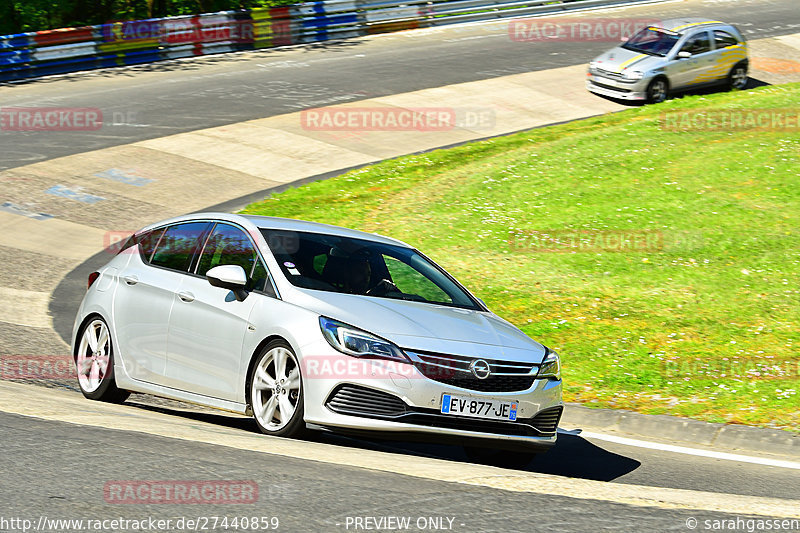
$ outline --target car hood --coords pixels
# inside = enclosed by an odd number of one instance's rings
[[[297,289],[297,297],[292,299],[296,304],[327,317],[341,321],[392,341],[404,349],[447,353],[540,363],[544,357],[545,349],[513,325],[489,312],[478,311],[425,303],[303,289]]]
[[[616,73],[620,73],[626,70],[638,71],[645,72],[660,67],[665,62],[665,58],[636,52],[618,46],[596,57],[593,61],[597,68]]]

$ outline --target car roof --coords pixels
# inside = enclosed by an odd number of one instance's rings
[[[162,226],[192,220],[214,220],[234,222],[244,225],[251,224],[257,228],[322,234],[346,237],[411,248],[411,246],[399,240],[375,234],[327,224],[293,219],[252,215],[242,215],[218,212],[200,212],[168,219],[149,225],[140,231],[143,231]]]
[[[261,229],[286,230],[299,232],[316,233],[341,236],[409,247],[409,245],[399,240],[375,234],[328,224],[286,218],[251,215],[240,215]]]
[[[730,26],[727,24],[720,21],[696,17],[686,17],[684,18],[680,18],[670,19],[662,21],[658,24],[654,24],[651,26],[660,28],[677,33],[682,34],[691,29],[697,28],[698,26],[715,25],[721,25]]]

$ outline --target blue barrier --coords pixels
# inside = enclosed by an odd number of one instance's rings
[[[169,59],[265,48],[284,45],[347,38],[368,34],[468,21],[493,20],[499,17],[526,16],[664,0],[574,0],[570,2],[555,0],[458,0],[450,2],[443,0],[325,0],[272,8],[261,8],[187,16],[119,22],[87,27],[52,30],[0,36],[0,82],[18,81],[53,74],[62,74],[84,70],[142,64]]]
[[[0,52],[0,65],[9,65],[13,64],[26,63],[31,61],[31,55],[29,50],[23,50],[16,50],[8,52]]]

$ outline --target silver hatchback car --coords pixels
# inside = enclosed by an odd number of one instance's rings
[[[702,19],[676,19],[665,21],[657,26],[649,26],[635,34],[623,44],[608,51],[591,61],[588,69],[586,87],[591,92],[618,99],[629,100],[642,100],[652,103],[664,101],[672,91],[689,89],[712,85],[726,85],[732,89],[741,89],[746,86],[748,78],[748,48],[745,38],[735,26],[721,22]]]
[[[448,273],[412,247],[394,239],[323,224],[267,217],[209,213],[177,217],[145,228],[133,235],[109,263],[89,277],[88,288],[73,326],[73,351],[80,388],[87,398],[120,402],[136,391],[251,415],[265,434],[295,437],[307,428],[439,441],[456,440],[474,453],[502,449],[529,455],[552,447],[563,407],[559,356],[491,312]]]

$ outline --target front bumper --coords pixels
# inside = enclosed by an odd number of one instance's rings
[[[550,420],[552,431],[538,431],[543,425],[530,422],[538,415],[553,417],[557,408],[559,417],[562,407],[562,382],[548,379],[536,379],[527,390],[514,392],[479,392],[450,385],[427,378],[414,365],[382,360],[356,359],[334,351],[329,347],[315,343],[311,351],[305,346],[304,353],[325,354],[305,356],[302,365],[305,396],[305,420],[308,424],[345,432],[377,432],[387,436],[416,435],[424,440],[449,442],[455,440],[477,444],[482,441],[533,448],[546,448],[556,443],[555,426],[558,419]],[[440,413],[443,393],[478,398],[488,398],[518,402],[517,422],[495,421],[462,416],[444,415]],[[330,402],[342,386],[360,388],[396,397],[398,409],[392,412],[377,412],[368,408],[341,409]],[[315,365],[309,363],[320,357]],[[319,372],[322,364],[327,369]]]
[[[635,101],[646,100],[647,96],[646,90],[649,80],[638,80],[630,83],[590,73],[587,77],[586,86],[587,90],[594,93],[617,99]]]

